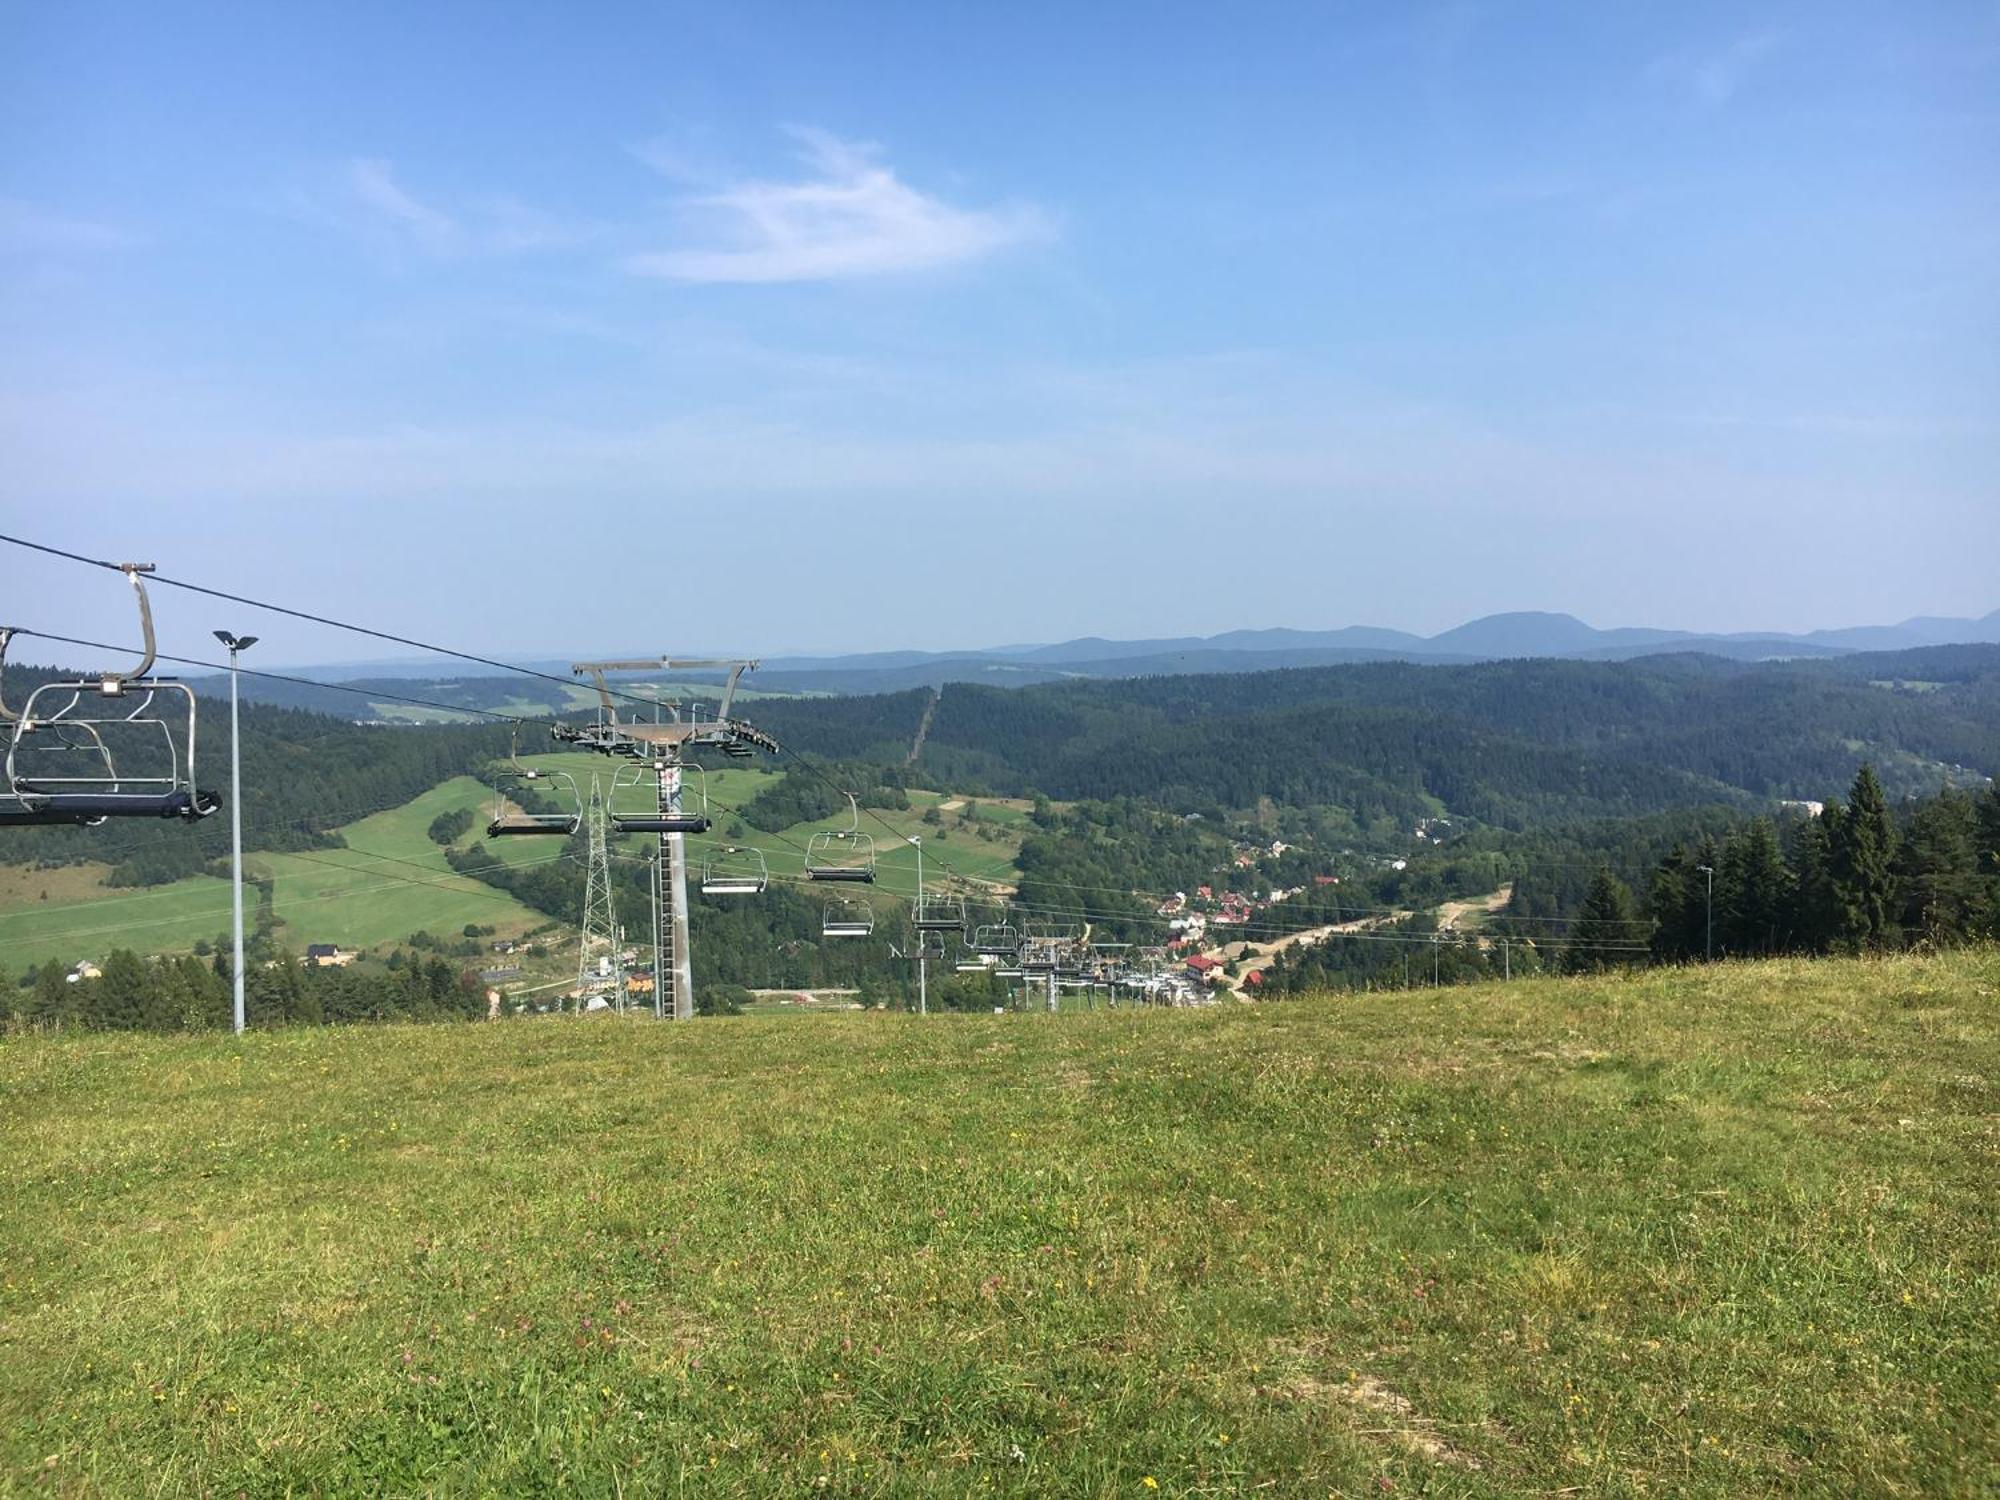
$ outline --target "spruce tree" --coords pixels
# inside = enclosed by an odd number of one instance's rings
[[[1883,790],[1871,764],[1864,763],[1856,775],[1845,812],[1831,833],[1830,865],[1837,913],[1836,942],[1851,950],[1881,947],[1894,939],[1896,910],[1893,868],[1896,837]]]
[[[1570,972],[1590,972],[1627,963],[1628,955],[1621,951],[1639,941],[1643,930],[1636,917],[1634,901],[1628,888],[1606,867],[1599,867],[1573,924],[1565,954],[1565,968]]]
[[[1689,941],[1685,922],[1688,906],[1688,873],[1692,860],[1685,845],[1676,844],[1653,872],[1648,892],[1647,910],[1655,925],[1649,945],[1655,960],[1664,963],[1685,963],[1697,955]]]
[[[1982,881],[1981,903],[1983,909],[1976,921],[1977,928],[1989,937],[2000,939],[2000,781],[1991,782],[1975,803],[1975,842],[1979,873]]]
[[[1791,874],[1782,861],[1774,828],[1768,819],[1758,818],[1744,831],[1732,837],[1725,848],[1718,873],[1717,916],[1720,941],[1729,953],[1744,955],[1767,955],[1780,950],[1790,898]]]
[[[1976,838],[1975,810],[1970,797],[1949,789],[1918,806],[1898,850],[1894,866],[1900,898],[1899,922],[1913,936],[1935,945],[1961,941],[1973,932],[1984,905]]]
[[[101,977],[92,984],[93,1024],[106,1029],[129,1030],[145,1027],[150,1019],[151,986],[145,963],[129,949],[115,949],[106,957]]]
[[[1794,835],[1793,862],[1796,873],[1791,892],[1791,909],[1787,917],[1792,948],[1814,954],[1827,952],[1838,939],[1840,926],[1838,900],[1832,877],[1830,829],[1838,824],[1844,812],[1839,803],[1829,803],[1819,817],[1805,818]]]

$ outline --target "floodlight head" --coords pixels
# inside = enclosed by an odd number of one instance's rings
[[[218,629],[212,632],[214,636],[228,648],[233,648],[236,639],[230,632]]]
[[[213,631],[213,635],[233,653],[240,652],[255,644],[258,638],[254,636],[237,637],[227,631],[218,629]]]

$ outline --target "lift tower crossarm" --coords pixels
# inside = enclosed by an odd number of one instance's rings
[[[717,717],[724,719],[728,717],[740,676],[746,670],[754,670],[761,664],[755,659],[689,659],[664,657],[657,658],[581,663],[572,664],[572,674],[578,676],[590,675],[595,681],[604,707],[616,719],[608,687],[604,680],[604,673],[614,671],[679,670],[703,670],[726,671],[728,676]]]

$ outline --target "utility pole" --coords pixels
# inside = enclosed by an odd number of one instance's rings
[[[1705,961],[1712,962],[1713,954],[1713,886],[1714,870],[1711,866],[1703,865],[1696,868],[1706,876],[1706,918]]]
[[[258,642],[255,636],[238,637],[227,631],[217,630],[212,633],[228,648],[231,692],[231,767],[233,941],[232,985],[233,989],[233,1032],[239,1036],[245,1031],[246,1019],[244,965],[243,884],[241,833],[242,796],[240,762],[239,684],[238,654]]]

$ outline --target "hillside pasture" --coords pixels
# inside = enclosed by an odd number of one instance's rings
[[[459,776],[400,806],[341,827],[348,847],[245,855],[246,871],[253,880],[271,880],[281,945],[296,951],[316,941],[363,949],[397,942],[418,930],[454,936],[468,923],[494,927],[503,935],[516,935],[547,920],[508,895],[452,871],[427,830],[438,814],[466,807],[476,815],[468,840],[482,834],[492,803],[490,792],[473,778]],[[31,965],[54,961],[68,966],[81,958],[101,959],[110,948],[124,946],[142,953],[180,953],[229,931],[232,916],[229,881],[202,874],[152,888],[104,888],[101,867],[77,867],[96,871],[87,885],[65,870],[11,875],[0,898],[13,897],[0,911],[0,962],[17,975]],[[35,900],[36,873],[58,878],[69,899]],[[548,858],[559,851],[547,841],[533,839],[525,857]],[[259,891],[246,890],[246,922],[253,921]]]
[[[1976,1495],[2000,1479],[1995,1194],[2000,958],[1992,952],[1871,962],[1786,962],[1248,1006],[1065,1015],[747,1017],[674,1026],[606,1018],[183,1037],[19,1035],[0,1041],[0,1127],[12,1145],[0,1208],[0,1484],[37,1493],[1116,1495]]]

